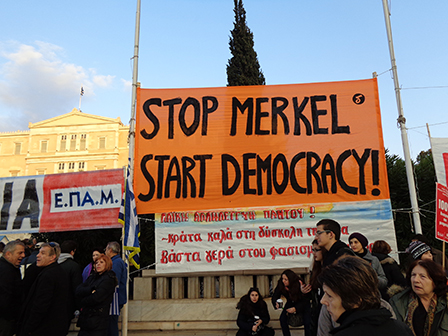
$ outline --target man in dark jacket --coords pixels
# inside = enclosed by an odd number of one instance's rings
[[[67,334],[69,329],[71,322],[74,317],[74,312],[79,309],[79,305],[75,298],[75,293],[77,288],[82,282],[82,272],[81,268],[78,263],[74,261],[74,256],[78,245],[74,240],[64,241],[61,245],[61,254],[58,259],[59,264],[66,274],[68,279],[69,291],[67,305]]]
[[[113,263],[112,269],[115,273],[118,281],[118,308],[115,298],[112,306],[110,318],[110,324],[108,332],[109,336],[119,336],[118,325],[118,317],[123,306],[127,301],[127,266],[119,255],[120,251],[120,244],[117,242],[109,242],[105,250],[106,256],[110,257]]]
[[[21,261],[25,256],[25,245],[19,241],[11,241],[4,247],[3,255],[0,259],[0,336],[11,336],[15,333],[17,321],[20,313],[22,300],[21,295],[21,276],[19,267]]]
[[[25,301],[25,305],[22,311],[19,323],[20,327],[19,336],[49,336],[65,336],[67,327],[67,304],[69,288],[65,273],[57,262],[60,252],[59,244],[51,242],[43,244],[37,257],[37,266],[42,268],[42,269],[33,284]]]
[[[317,228],[316,234],[315,238],[317,239],[319,247],[324,248],[327,252],[323,259],[322,266],[325,267],[332,264],[336,260],[343,255],[355,255],[351,249],[344,243],[340,240],[341,232],[341,228],[339,223],[334,220],[330,219],[322,219],[316,224]]]

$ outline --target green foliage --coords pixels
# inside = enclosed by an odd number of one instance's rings
[[[235,7],[234,9],[235,17],[234,28],[231,32],[231,35],[229,45],[232,56],[227,65],[227,76],[228,86],[257,85],[265,85],[265,79],[260,67],[254,47],[253,34],[247,26],[246,21],[246,13],[241,0],[234,0]]]
[[[407,180],[405,162],[397,155],[391,155],[386,150],[386,159],[389,185],[392,208],[394,211],[394,223],[399,251],[404,251],[409,244],[412,236],[415,235],[411,210],[411,205]],[[431,150],[420,152],[414,164],[414,174],[420,211],[420,217],[423,233],[428,239],[431,245],[436,248],[441,248],[441,242],[435,238],[435,172]]]

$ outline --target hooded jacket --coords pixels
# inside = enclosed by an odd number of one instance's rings
[[[357,336],[361,335],[366,336],[379,336],[377,335],[386,336],[407,336],[405,335],[413,336],[412,332],[403,322],[392,319],[391,313],[385,308],[378,309],[346,311],[340,317],[337,322],[341,325],[330,332],[334,336]]]

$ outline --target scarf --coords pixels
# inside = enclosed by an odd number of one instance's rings
[[[417,296],[412,292],[411,292],[410,296],[410,300],[408,305],[408,309],[405,323],[412,331],[414,335],[416,335],[414,330],[412,320],[413,322],[413,315],[419,304],[419,300]],[[427,313],[427,317],[424,326],[423,335],[429,336],[432,324],[433,324],[436,306],[437,306],[437,296],[434,294],[431,299],[429,307]]]

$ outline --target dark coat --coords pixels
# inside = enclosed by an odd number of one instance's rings
[[[261,298],[258,300],[264,301],[260,304],[256,304],[250,303],[250,307],[254,313],[250,314],[251,313],[241,308],[238,314],[237,323],[238,327],[242,330],[247,334],[249,334],[252,332],[252,328],[254,324],[254,316],[258,316],[262,321],[262,325],[265,326],[269,323],[270,317],[267,306],[263,299]]]
[[[9,321],[17,320],[20,314],[22,300],[22,287],[20,269],[14,266],[3,257],[1,257],[0,260],[0,317]]]
[[[70,291],[69,296],[69,301],[67,302],[68,306],[68,312],[69,320],[73,319],[73,314],[75,310],[79,309],[79,305],[75,299],[75,293],[77,288],[82,282],[82,272],[81,268],[78,263],[73,260],[72,258],[68,258],[63,262],[59,264],[66,274],[68,278]]]
[[[355,256],[354,252],[344,243],[342,241],[338,240],[332,246],[328,252],[326,253],[322,263],[323,268],[330,265],[336,260],[340,257],[344,255],[350,255]]]
[[[379,259],[380,263],[383,268],[385,274],[388,281],[387,286],[388,288],[394,284],[404,287],[407,285],[404,275],[402,274],[398,265],[396,261],[391,257],[387,255],[376,253],[378,254],[372,254]]]
[[[117,282],[117,281],[114,271],[109,271],[102,274],[92,273],[85,282],[79,285],[76,291],[76,296],[79,300],[81,305],[81,313],[77,325],[82,331],[107,330],[109,325],[109,312]]]
[[[392,319],[392,315],[386,308],[379,308],[381,309],[346,311],[341,315],[337,322],[341,324],[340,326],[332,330],[330,334],[337,336],[360,336],[358,335],[367,336],[407,336],[405,335],[413,336],[412,331],[402,322]]]
[[[299,291],[302,297],[295,301],[292,300],[289,294],[290,293],[286,291],[282,293],[278,285],[274,291],[273,295],[271,299],[274,309],[276,309],[276,304],[277,300],[281,298],[282,294],[284,296],[287,301],[283,306],[283,310],[285,310],[292,307],[295,307],[297,313],[302,313],[309,304],[311,296],[312,295],[304,295]]]
[[[29,335],[38,336],[66,336],[66,324],[68,292],[68,281],[64,272],[58,263],[53,261],[50,265],[43,267],[33,284],[29,292],[22,311],[20,321],[20,329],[19,336]]]
[[[115,273],[117,278],[119,287],[118,290],[119,303],[120,309],[127,301],[127,289],[126,291],[127,283],[127,267],[120,255],[116,255],[111,258],[113,265],[112,269]]]

